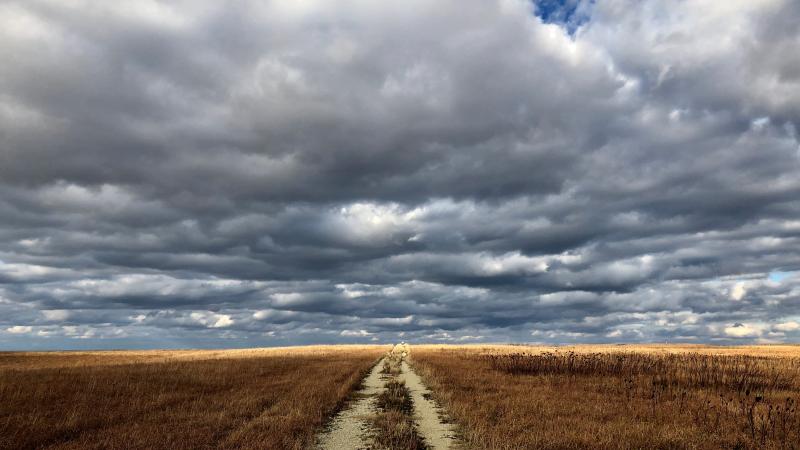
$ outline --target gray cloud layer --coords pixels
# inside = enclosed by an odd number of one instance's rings
[[[0,135],[0,348],[272,345],[315,342],[424,341],[680,341],[703,342],[796,341],[800,336],[800,79],[800,4],[791,0],[570,1],[565,11],[544,11],[522,0],[376,2],[372,1],[236,1],[221,5],[198,2],[25,0],[0,4]]]

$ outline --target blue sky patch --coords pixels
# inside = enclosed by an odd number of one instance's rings
[[[776,282],[780,282],[787,278],[791,277],[796,273],[794,272],[788,272],[774,271],[769,274],[768,279],[771,281]]]
[[[547,23],[555,23],[564,26],[571,35],[583,24],[587,22],[589,18],[587,6],[593,3],[595,0],[533,0],[535,8],[535,14]]]

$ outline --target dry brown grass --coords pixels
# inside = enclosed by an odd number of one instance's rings
[[[378,449],[401,450],[423,450],[429,448],[418,432],[413,419],[413,402],[410,391],[403,382],[395,380],[396,375],[400,373],[400,364],[403,358],[394,352],[387,355],[384,367],[386,371],[381,373],[389,374],[390,379],[385,384],[385,389],[378,397],[376,403],[378,410],[372,421],[374,436],[373,448]]]
[[[0,448],[275,448],[304,449],[312,442],[314,433],[340,405],[387,347],[337,347],[339,346],[230,351],[35,353],[3,353],[0,358]]]
[[[398,411],[390,410],[377,414],[373,419],[373,425],[375,432],[375,441],[372,448],[382,450],[386,449],[393,450],[424,450],[428,448],[418,434],[413,422],[410,420],[408,415]]]
[[[567,348],[509,346],[414,346],[414,364],[461,427],[468,445],[475,448],[507,449],[558,448],[799,448],[800,439],[800,346],[717,347],[657,345],[653,346],[583,346]]]
[[[401,364],[403,360],[402,356],[399,353],[391,352],[384,357],[384,360],[380,374],[395,377],[401,373]]]
[[[241,359],[290,354],[295,355],[327,355],[344,351],[385,350],[386,346],[362,345],[312,345],[310,346],[233,349],[219,350],[127,350],[93,351],[35,352],[0,352],[0,369],[35,369],[128,364],[136,363],[189,361],[223,359]]]

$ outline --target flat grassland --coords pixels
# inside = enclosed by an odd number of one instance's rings
[[[457,423],[469,448],[500,449],[557,448],[754,448],[781,449],[800,448],[800,346],[765,346],[731,347],[648,345],[552,347],[531,347],[511,345],[488,346],[413,346],[412,363]]]
[[[314,434],[343,402],[377,360],[389,349],[384,346],[314,346],[296,348],[213,351],[181,351],[0,353],[0,449],[51,448],[67,449],[88,448],[161,448],[178,449],[201,448],[259,448],[304,449],[313,442]]]
[[[569,448],[745,448],[790,449],[800,447],[800,346],[721,347],[650,345],[544,347],[505,345],[449,346],[413,346],[411,362],[456,423],[467,448],[488,449]],[[315,435],[389,346],[313,346],[292,348],[212,351],[179,351],[0,353],[0,448],[71,448],[259,448],[302,449],[311,447]]]

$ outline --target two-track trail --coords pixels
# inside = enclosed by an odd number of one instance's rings
[[[454,426],[442,420],[443,412],[432,399],[431,391],[423,383],[421,379],[407,362],[402,361],[402,372],[399,376],[400,381],[404,381],[411,394],[414,407],[414,419],[419,433],[424,439],[427,445],[434,450],[454,448],[456,442]]]
[[[376,397],[383,389],[383,383],[380,372],[383,364],[383,358],[373,368],[363,382],[361,388],[354,395],[354,400],[335,416],[327,429],[318,437],[319,449],[324,450],[359,450],[369,448],[369,421],[375,410]]]
[[[318,448],[324,450],[357,450],[378,448],[373,444],[371,422],[377,412],[376,398],[384,389],[384,382],[391,379],[391,375],[385,375],[381,373],[385,359],[381,359],[371,371],[365,379],[360,390],[353,395],[354,400],[335,416],[328,426],[317,438]],[[412,417],[418,434],[423,438],[429,450],[453,449],[458,446],[454,427],[442,419],[443,412],[432,399],[431,393],[413,369],[405,360],[408,350],[407,344],[403,344],[402,353],[401,371],[396,380],[404,382],[412,397],[413,407]],[[398,349],[396,345],[394,352]]]

